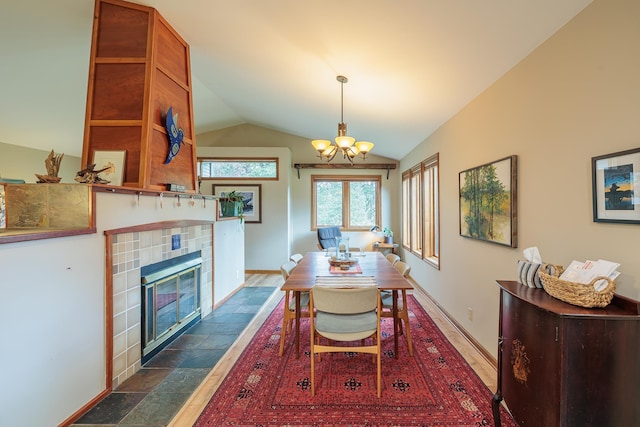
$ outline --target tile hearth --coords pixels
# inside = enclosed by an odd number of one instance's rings
[[[222,357],[269,298],[278,288],[262,286],[248,286],[241,289],[222,305],[204,318],[151,359],[135,374],[128,379],[75,423],[72,427],[143,426],[164,426],[168,424],[192,393]]]

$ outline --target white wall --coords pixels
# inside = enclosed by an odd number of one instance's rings
[[[37,150],[0,142],[0,178],[21,179],[28,183],[33,183],[37,182],[37,178],[34,174],[46,175],[47,173],[45,162],[51,151]],[[77,172],[82,169],[80,166],[81,160],[80,158],[61,153],[54,150],[56,155],[64,154],[60,166],[59,174],[62,183],[75,183],[74,179]]]
[[[411,255],[404,254],[412,267],[411,275],[468,331],[490,352],[497,355],[498,291],[496,279],[516,279],[516,261],[522,258],[522,249],[538,245],[545,261],[567,266],[571,260],[604,259],[621,262],[618,293],[632,298],[640,299],[640,268],[637,245],[640,240],[640,227],[636,224],[616,224],[594,223],[592,219],[591,157],[639,147],[638,118],[640,114],[640,55],[634,54],[640,50],[640,2],[633,0],[596,0],[582,12],[402,160],[401,171],[435,153],[440,152],[441,271],[436,270]],[[512,154],[518,155],[518,249],[512,249],[459,236],[458,203],[458,172],[499,159]],[[467,307],[473,308],[473,320],[468,320]]]
[[[192,206],[184,200],[179,208],[170,198],[164,198],[161,208],[158,197],[138,196],[120,194],[98,193],[96,197],[97,232],[93,234],[17,243],[0,244],[0,340],[3,346],[0,355],[0,426],[47,426],[59,424],[81,408],[105,389],[105,240],[104,231],[128,226],[181,219],[212,220],[215,216],[215,203],[208,203],[206,209],[201,202]],[[225,226],[215,229],[221,236],[215,236],[214,248],[223,248],[213,253],[214,257],[222,255],[235,262],[229,265],[233,272],[225,271],[228,265],[215,263],[215,274],[219,277],[234,276],[235,270],[243,269],[242,250],[235,252],[241,232],[226,233]],[[221,281],[222,289],[214,291],[218,301],[245,280],[242,276],[240,280]],[[235,221],[227,221],[229,227],[233,227]]]
[[[245,280],[244,272],[245,268],[245,260],[244,256],[245,242],[245,232],[239,220],[235,219],[215,222],[214,231],[215,236],[213,252],[214,264],[213,269],[214,291],[213,298],[214,306],[217,305],[234,291],[244,284]]]
[[[382,175],[382,203],[383,207],[381,227],[390,227],[399,235],[399,210],[400,196],[397,189],[399,185],[399,169],[390,170],[388,181],[386,170],[348,169],[337,170],[323,169],[300,169],[300,179],[297,171],[293,167],[293,163],[320,163],[308,139],[252,125],[240,125],[216,131],[198,135],[198,156],[209,155],[255,157],[273,157],[277,155],[280,159],[280,181],[277,185],[273,182],[267,185],[270,194],[263,201],[263,225],[266,217],[277,218],[277,222],[269,222],[267,227],[261,227],[257,224],[247,224],[246,259],[248,270],[271,270],[278,271],[281,264],[288,259],[291,253],[304,253],[317,250],[317,240],[316,231],[311,229],[311,175],[347,174],[370,175]],[[347,232],[351,245],[370,249],[373,241],[382,239],[382,235],[368,232]],[[371,155],[367,156],[367,161],[355,160],[359,163],[396,163],[392,159]],[[264,202],[275,196],[278,202],[265,205]],[[287,194],[289,209],[283,208]],[[210,193],[210,186],[208,181],[203,187]],[[281,249],[282,245],[289,245],[288,249]],[[253,240],[253,235],[259,235],[259,239]],[[255,247],[255,251],[250,251],[249,246]],[[263,188],[269,181],[263,181]],[[340,159],[332,163],[341,163]],[[257,227],[261,231],[254,231]]]
[[[200,191],[204,194],[212,194],[212,185],[255,184],[261,184],[262,210],[262,223],[243,223],[245,234],[244,251],[245,255],[246,269],[254,271],[279,271],[280,265],[288,259],[290,255],[289,217],[289,207],[291,203],[288,190],[291,180],[291,154],[289,148],[235,147],[199,147],[196,152],[199,157],[235,157],[272,158],[277,157],[279,161],[279,180],[204,180]]]

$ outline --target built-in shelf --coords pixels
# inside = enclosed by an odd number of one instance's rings
[[[132,188],[99,184],[55,184],[40,183],[36,184],[5,184],[6,210],[7,227],[0,229],[0,244],[12,243],[95,233],[95,193],[128,194],[149,197],[161,197],[170,200],[174,198],[189,200],[218,200],[218,196]]]

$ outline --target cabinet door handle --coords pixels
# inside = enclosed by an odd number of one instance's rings
[[[555,330],[555,341],[558,342],[559,340],[559,329],[556,325]]]

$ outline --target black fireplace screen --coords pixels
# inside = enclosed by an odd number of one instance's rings
[[[201,258],[197,256],[190,259],[176,259],[163,263],[157,268],[142,268],[142,349],[143,363],[174,339],[189,326],[200,318],[200,284]]]

